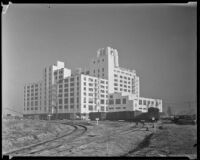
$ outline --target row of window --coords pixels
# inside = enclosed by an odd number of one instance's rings
[[[64,105],[64,109],[69,109],[69,106],[68,105]],[[70,105],[70,109],[74,109],[74,105]],[[63,106],[60,105],[58,108],[59,109],[63,109]],[[77,110],[79,107],[79,105],[77,105]]]
[[[27,108],[27,109],[25,108],[23,109],[28,111],[29,110],[41,110],[41,106],[40,108],[36,107],[34,108]]]
[[[34,102],[29,103],[28,101],[27,103],[27,108],[29,105],[34,106],[38,106],[39,105],[38,101],[35,101],[35,105]],[[40,104],[41,106],[41,102],[40,100]],[[25,107],[25,102],[24,105]]]
[[[119,99],[115,99],[115,104],[126,104],[126,98],[121,99],[123,100]],[[114,103],[114,99],[110,99],[109,102],[110,105],[113,105]]]
[[[114,83],[114,86],[126,87],[127,89],[127,87],[130,88],[132,87],[129,85],[123,84],[125,85],[121,84],[119,85],[118,83]],[[133,85],[133,87],[134,87],[134,86]]]
[[[128,92],[132,93],[131,92],[131,90],[124,89],[120,88],[120,91]],[[115,91],[118,91],[118,88],[114,88]],[[134,93],[134,89],[132,92],[133,93]]]
[[[121,83],[131,84],[131,81],[129,81],[123,80],[125,81],[122,80],[114,79],[114,83],[115,82],[119,83],[120,82]],[[132,81],[132,86],[134,83],[134,81]],[[118,82],[118,81],[119,81],[119,82]]]
[[[119,77],[122,78],[124,78],[126,81],[127,79],[130,80],[132,79],[129,77],[120,75]],[[118,77],[118,75],[116,74],[114,74],[114,77]],[[134,80],[133,78],[132,81]]]
[[[29,86],[27,86],[27,89],[34,88],[34,87],[35,86],[35,88],[38,88],[38,84],[33,85]],[[26,88],[25,86],[24,89]],[[41,85],[40,84],[40,86],[41,86]]]
[[[100,80],[100,83],[104,84],[108,84],[108,81]],[[91,82],[93,82],[93,78],[89,78],[87,79]],[[86,77],[84,77],[84,81],[86,81]],[[95,82],[97,82],[97,79],[94,79]]]
[[[96,62],[94,59],[93,63],[94,65],[97,61],[97,63],[100,63],[100,59],[99,58]],[[104,62],[104,59],[102,59],[102,62]]]
[[[68,98],[65,98],[64,101],[65,104],[69,103],[68,102]],[[70,103],[74,103],[74,98],[70,98]],[[63,99],[59,99],[59,104],[62,104],[63,103]],[[79,97],[77,97],[77,103],[79,103]]]
[[[120,109],[126,109],[126,107],[114,107],[116,108],[112,107],[109,107],[109,110]]]
[[[139,100],[139,105],[151,105],[149,104],[153,105],[154,103],[154,101],[146,100],[141,101],[143,100]],[[156,100],[156,106],[158,106],[158,102]]]
[[[133,74],[131,73],[127,73],[122,71],[116,70],[114,70],[114,72],[124,74],[131,76],[133,76]]]

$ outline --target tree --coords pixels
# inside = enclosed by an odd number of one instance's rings
[[[172,115],[172,111],[170,106],[168,106],[167,112],[168,116],[171,116]]]

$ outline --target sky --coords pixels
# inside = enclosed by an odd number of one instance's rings
[[[73,69],[80,67],[86,68],[90,60],[96,56],[96,52],[99,48],[103,48],[109,46],[118,50],[119,58],[119,66],[136,70],[136,74],[140,77],[140,97],[157,98],[163,99],[164,111],[170,103],[177,104],[172,106],[174,108],[186,106],[184,101],[196,101],[196,84],[197,40],[196,5],[178,4],[106,4],[74,4],[50,5],[50,9],[47,4],[12,4],[2,16],[2,92],[3,108],[12,108],[17,111],[22,112],[23,108],[23,88],[25,84],[41,80],[44,67],[49,66],[59,60],[65,62],[65,67]]]

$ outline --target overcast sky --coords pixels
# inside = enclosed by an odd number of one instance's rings
[[[108,5],[53,5],[49,7],[45,4],[12,4],[8,9],[6,13],[2,15],[2,34],[3,94],[3,107],[13,108],[21,112],[23,108],[23,88],[25,83],[34,82],[42,79],[42,71],[44,67],[53,64],[58,60],[65,62],[67,68],[74,69],[78,67],[87,67],[88,62],[95,56],[97,49],[109,46],[118,50],[119,54],[119,65],[126,68],[135,69],[140,78],[140,96],[150,98],[162,98],[164,103],[166,101],[177,103],[185,101],[192,101],[196,100],[196,39],[196,5],[143,5],[145,4],[137,5],[132,4]]]

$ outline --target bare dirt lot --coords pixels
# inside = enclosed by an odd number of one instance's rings
[[[166,124],[158,123],[156,129],[152,128],[152,124],[145,124],[144,128],[140,123],[137,127],[135,123],[126,122],[122,122],[100,121],[98,125],[94,122],[87,123],[83,121],[77,121],[72,124],[76,125],[81,124],[87,127],[87,131],[83,132],[79,129],[82,133],[75,133],[69,136],[63,137],[61,140],[38,146],[24,153],[24,155],[33,156],[103,156],[171,156],[186,156],[191,158],[195,158],[197,154],[197,148],[192,146],[197,142],[197,129],[196,125],[184,125]],[[57,136],[62,133],[70,132],[73,128],[67,125],[50,123],[34,120],[20,121],[3,121],[3,153],[7,152],[14,149],[41,141],[45,140],[45,138],[39,135],[45,134],[47,140]],[[76,134],[79,136],[74,136]]]

